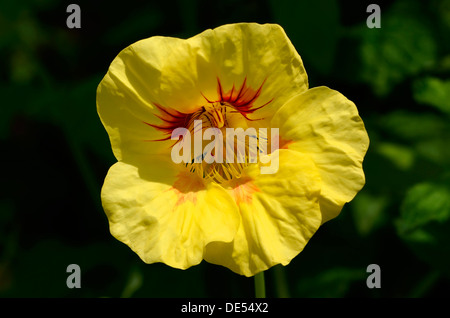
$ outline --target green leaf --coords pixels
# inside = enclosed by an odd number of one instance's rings
[[[450,115],[450,80],[443,81],[437,78],[429,77],[417,80],[413,84],[414,97],[417,102],[429,105],[434,107],[445,113]]]
[[[422,228],[431,222],[436,222],[441,223],[450,221],[450,189],[447,185],[443,185],[431,183],[423,183],[415,186],[409,190],[403,203],[401,214],[402,217],[399,224],[399,233],[406,237],[418,229]]]
[[[444,166],[449,167],[450,161],[450,135],[448,132],[445,134],[441,136],[443,137],[427,140],[421,141],[416,144],[417,153],[431,162],[440,165]]]
[[[398,110],[384,115],[377,120],[379,126],[385,133],[400,139],[406,143],[405,147],[391,143],[381,143],[374,146],[378,153],[389,159],[392,162],[400,169],[406,170],[411,168],[411,164],[417,164],[418,159],[424,159],[440,166],[447,166],[450,162],[450,129],[449,120],[447,117],[429,112],[425,113],[415,113],[403,110]]]
[[[412,249],[420,258],[438,269],[450,272],[450,187],[448,183],[436,183],[428,182],[415,185],[407,193],[402,205],[400,218],[396,221],[396,225],[398,234]]]
[[[408,170],[412,167],[414,163],[415,157],[414,151],[409,147],[397,144],[386,142],[381,142],[376,145],[376,149],[378,153],[385,157],[389,160],[400,170]]]
[[[383,196],[375,196],[370,194],[366,192],[360,192],[355,198],[352,202],[350,206],[351,206],[353,216],[356,228],[359,234],[364,237],[372,233],[374,230],[382,225],[386,219],[386,216],[385,212],[389,202],[387,197]]]

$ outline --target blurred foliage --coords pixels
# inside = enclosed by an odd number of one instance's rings
[[[443,184],[428,182],[415,185],[408,191],[402,205],[400,217],[396,223],[399,235],[403,240],[409,244],[419,257],[433,266],[447,274],[450,274],[450,258],[441,256],[450,255],[450,237],[448,230],[450,227],[450,180],[446,180]]]
[[[421,78],[414,82],[414,97],[417,102],[429,105],[434,107],[441,111],[450,115],[450,80],[444,81],[438,78],[430,77],[424,77],[426,78]]]
[[[0,198],[0,297],[247,297],[253,295],[253,281],[234,274],[227,269],[204,263],[185,271],[176,270],[161,264],[146,265],[127,247],[111,237],[99,197],[102,181],[114,159],[107,136],[96,113],[95,100],[96,88],[110,63],[120,50],[137,40],[154,35],[189,37],[206,29],[233,22],[272,22],[281,24],[301,55],[308,73],[311,87],[325,85],[338,90],[356,103],[369,133],[371,145],[364,164],[367,182],[365,187],[343,210],[339,217],[323,225],[300,254],[286,267],[277,266],[266,273],[267,296],[296,297],[434,297],[450,296],[450,0],[410,1],[374,1],[381,7],[381,29],[366,28],[368,2],[336,0],[304,1],[297,0],[161,1],[78,1],[82,12],[82,29],[67,29],[66,24],[68,2],[53,0],[34,0],[22,1],[2,0],[0,4],[0,143],[2,164]],[[373,263],[381,266],[382,289],[366,288],[367,266]],[[82,273],[81,289],[66,288],[67,266],[74,263],[80,265]]]
[[[360,74],[362,81],[369,84],[375,93],[382,96],[387,94],[408,77],[414,76],[433,67],[436,62],[437,46],[430,24],[430,17],[422,13],[421,2],[403,1],[397,1],[388,10],[383,12],[381,28],[383,32],[373,32],[373,30],[363,26],[354,30],[361,39],[361,48],[362,66]]]

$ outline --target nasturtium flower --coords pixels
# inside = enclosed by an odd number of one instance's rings
[[[110,138],[113,152],[118,162],[111,167],[105,179],[101,194],[102,203],[108,218],[112,235],[130,247],[146,263],[162,262],[176,268],[185,269],[204,261],[227,267],[238,274],[252,276],[277,264],[287,265],[302,250],[321,224],[337,216],[345,203],[349,202],[366,183],[361,163],[370,143],[363,123],[354,104],[340,93],[326,87],[308,88],[308,79],[301,58],[280,26],[273,24],[240,23],[221,26],[187,39],[156,36],[136,42],[119,53],[97,89],[97,111]],[[213,128],[227,136],[226,128],[268,128],[267,135],[248,136],[244,143],[244,154],[249,155],[251,137],[267,142],[267,150],[256,161],[208,163],[186,153],[191,161],[176,163],[172,156],[175,147],[193,139],[199,122],[202,130]],[[279,163],[270,173],[263,173],[261,168],[270,166],[271,162]],[[173,139],[173,132],[180,127],[188,132]]]

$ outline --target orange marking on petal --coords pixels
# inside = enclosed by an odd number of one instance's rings
[[[231,187],[232,185],[231,194],[235,200],[238,205],[242,203],[251,204],[253,199],[253,193],[260,192],[260,189],[253,183],[253,179],[249,177],[244,177],[239,179],[232,179],[230,182]]]
[[[284,139],[280,136],[279,137],[279,149],[288,149],[290,144],[294,142],[292,140]]]
[[[176,179],[173,185],[169,190],[174,191],[178,198],[175,206],[183,204],[190,201],[196,204],[197,200],[197,192],[205,189],[205,186],[203,180],[195,175],[186,171],[183,171],[178,174]]]
[[[271,142],[268,152],[270,148],[272,152],[279,149],[288,149],[290,144],[294,142],[293,141],[289,139],[284,138],[278,134],[275,134],[271,136]],[[275,140],[278,139],[278,146],[276,149],[274,146],[274,140]]]

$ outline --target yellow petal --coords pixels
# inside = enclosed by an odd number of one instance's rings
[[[205,246],[212,241],[229,242],[234,238],[239,222],[239,213],[232,197],[222,188],[214,183],[206,184],[195,174],[180,170],[170,161],[166,161],[159,157],[143,158],[135,165],[119,162],[111,167],[105,180],[102,190],[102,202],[109,221],[112,235],[129,246],[134,251],[147,263],[162,262],[176,268],[184,269],[202,262]]]
[[[212,242],[206,246],[205,261],[225,266],[237,273],[248,276],[252,276],[277,264],[287,265],[304,247],[321,224],[321,214],[318,201],[320,193],[320,177],[312,161],[307,156],[295,151],[281,149],[270,155],[273,161],[277,155],[279,162],[279,170],[273,174],[261,174],[258,165],[252,165],[247,168],[246,175],[234,184],[230,183],[228,190],[238,204],[241,217],[241,222],[237,233],[232,242]]]
[[[318,87],[309,90],[291,99],[276,113],[272,121],[272,127],[279,127],[280,138],[285,142],[288,149],[295,150],[307,155],[313,160],[319,171],[321,179],[321,198],[320,203],[323,215],[323,222],[335,217],[339,214],[344,204],[350,201],[363,186],[366,181],[362,167],[362,162],[369,145],[368,135],[354,103],[338,92],[325,87]]]
[[[216,28],[212,32],[206,31],[198,36],[204,42],[213,44],[209,62],[204,60],[204,68],[214,67],[220,80],[224,92],[228,92],[234,88],[238,89],[245,79],[249,87],[257,89],[262,85],[261,94],[254,106],[258,107],[272,101],[266,106],[260,109],[252,118],[271,118],[275,112],[279,108],[289,99],[295,95],[304,91],[308,88],[308,79],[302,60],[280,25],[273,24],[240,23],[226,25]],[[208,96],[214,98],[217,91],[211,91]]]
[[[207,100],[216,101],[220,99],[220,91],[224,94],[236,92],[244,85],[253,91],[261,90],[253,106],[255,108],[268,104],[249,117],[254,118],[266,118],[251,124],[267,127],[271,117],[289,98],[307,89],[307,76],[300,57],[280,26],[272,24],[241,23],[221,26],[213,30],[207,30],[187,40],[156,36],[136,42],[123,50],[114,60],[97,90],[97,111],[110,137],[113,151],[118,160],[136,154],[157,154],[166,151],[170,146],[170,142],[142,142],[162,138],[161,132],[143,123],[161,124],[156,107],[157,104],[169,109],[187,113],[194,112],[206,104]]]
[[[154,103],[165,103],[164,96],[160,87],[162,66],[166,63],[165,59],[168,54],[183,45],[184,41],[179,39],[162,37],[154,37],[148,40],[140,41],[122,50],[112,63],[107,73],[97,88],[97,110],[101,120],[109,136],[114,154],[118,160],[127,160],[130,156],[146,154],[155,154],[168,152],[172,141],[151,142],[164,137],[161,132],[145,124],[158,124],[162,121],[154,115],[158,113]],[[150,41],[151,45],[145,43]]]

